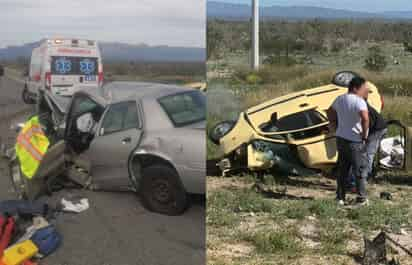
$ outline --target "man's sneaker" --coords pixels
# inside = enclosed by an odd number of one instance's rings
[[[339,206],[344,206],[345,204],[346,203],[342,200],[337,200],[338,207]]]

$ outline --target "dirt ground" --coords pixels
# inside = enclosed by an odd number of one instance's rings
[[[402,265],[412,264],[412,257],[407,252],[412,252],[412,207],[412,177],[381,174],[376,183],[369,183],[368,187],[370,206],[359,207],[351,205],[340,208],[335,202],[335,181],[321,176],[309,177],[274,177],[270,183],[257,184],[253,176],[245,174],[241,176],[223,177],[209,176],[207,182],[208,197],[207,216],[207,248],[208,264],[224,265],[235,264],[280,264],[321,265],[340,264],[349,265],[362,264],[364,252],[364,237],[372,239],[383,230],[399,245],[387,242],[388,259],[397,258]],[[384,191],[392,194],[392,200],[381,199],[379,194]],[[349,194],[350,199],[354,199],[356,194]]]

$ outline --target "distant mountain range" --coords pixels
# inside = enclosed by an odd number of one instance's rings
[[[374,19],[403,20],[412,19],[412,11],[391,11],[378,13],[370,12],[362,12],[339,9],[325,8],[321,7],[305,6],[260,6],[260,14],[263,19],[271,19],[280,18],[297,20],[302,19],[310,19],[317,18],[330,20],[337,19]],[[251,15],[251,6],[246,4],[236,4],[213,1],[207,1],[207,14],[208,18],[216,18],[230,20],[242,20],[249,19]]]
[[[206,51],[204,48],[182,47],[158,46],[149,46],[145,44],[141,44],[135,45],[131,44],[108,42],[101,42],[99,43],[103,59],[106,61],[137,61],[160,62],[198,62],[205,61],[206,55]],[[10,46],[0,49],[0,60],[12,60],[21,57],[30,57],[33,48],[39,46],[40,41],[38,42],[29,43],[18,46]]]

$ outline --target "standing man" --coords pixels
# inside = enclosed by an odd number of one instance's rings
[[[373,170],[374,159],[379,147],[381,141],[387,132],[387,124],[382,115],[375,110],[371,105],[367,103],[368,110],[369,116],[369,130],[365,148],[366,153],[365,156],[366,161],[367,179],[372,178],[374,173]],[[346,189],[356,192],[356,177],[352,172],[351,168],[346,184]],[[368,98],[365,98],[366,103]]]
[[[337,197],[338,205],[344,205],[346,197],[345,185],[349,175],[351,166],[356,179],[357,192],[358,196],[356,200],[358,204],[368,204],[366,189],[366,182],[367,176],[365,146],[367,139],[369,127],[369,117],[367,104],[365,100],[369,91],[364,78],[358,76],[353,78],[349,84],[349,90],[347,94],[342,95],[335,99],[332,105],[327,112],[328,118],[331,126],[336,128],[337,124],[336,134],[338,155]]]

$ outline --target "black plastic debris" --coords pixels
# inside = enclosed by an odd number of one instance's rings
[[[393,198],[391,193],[387,192],[381,192],[380,194],[380,198],[386,200],[392,200]]]
[[[390,249],[397,249],[401,250],[407,254],[412,257],[412,252],[404,246],[403,246],[389,235],[383,231],[382,231],[371,241],[365,238],[364,239],[365,244],[365,248],[363,260],[362,265],[401,265],[399,261],[396,257],[392,257],[392,259],[388,261],[387,255],[387,248],[390,247]],[[390,254],[393,251],[389,251]]]
[[[385,232],[380,232],[376,238],[371,241],[366,238],[364,238],[364,242],[365,246],[364,255],[362,265],[381,265],[379,264],[385,265],[387,264],[386,251],[386,236]]]

